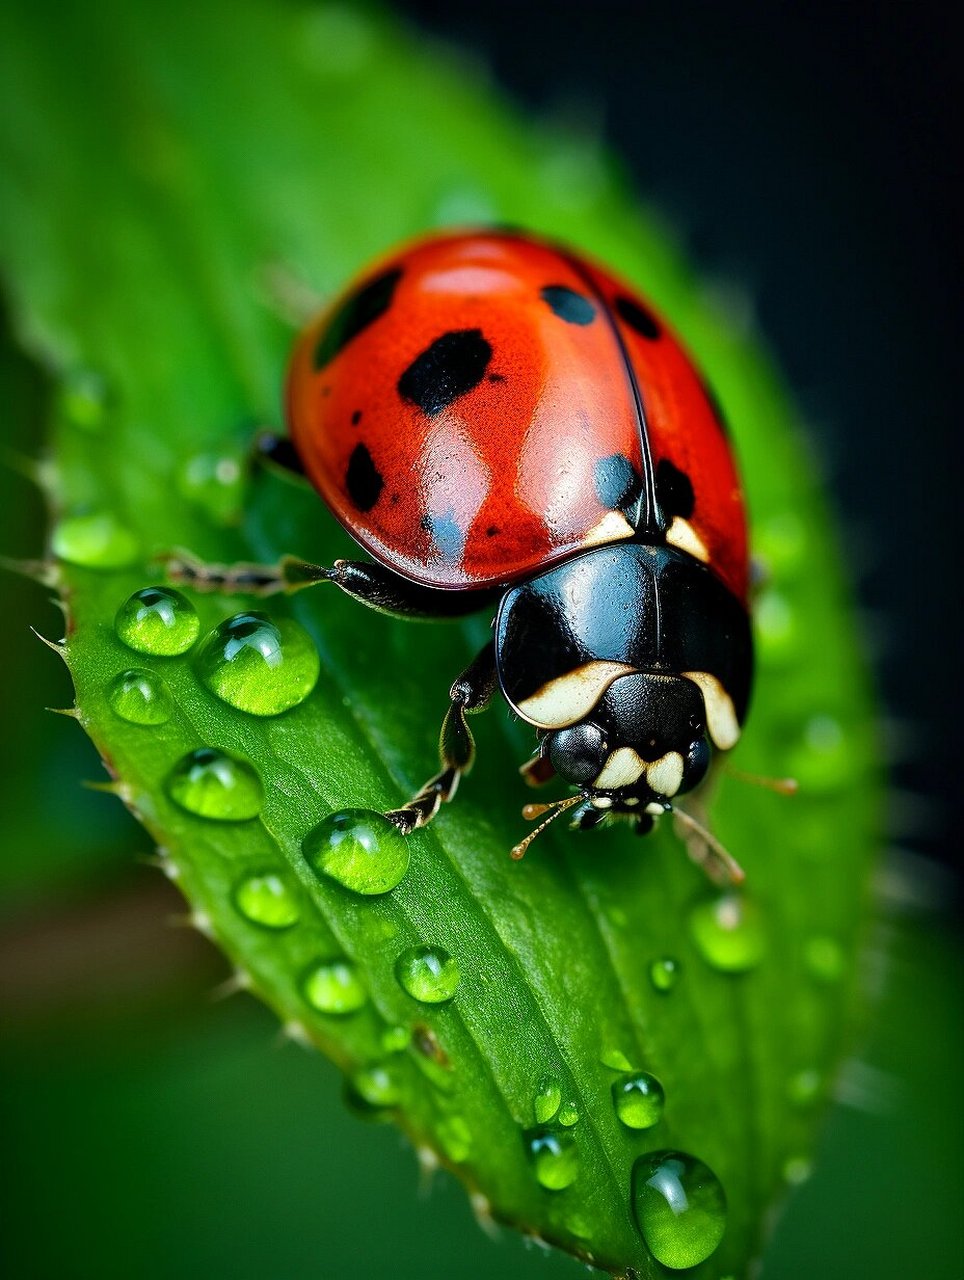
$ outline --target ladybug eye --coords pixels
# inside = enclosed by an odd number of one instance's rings
[[[702,781],[708,769],[711,757],[711,749],[705,737],[701,737],[692,743],[685,757],[683,779],[679,789],[682,792],[690,791]]]
[[[549,758],[556,772],[565,779],[577,784],[589,783],[600,773],[608,754],[608,746],[602,730],[594,722],[586,721],[553,733],[549,740]]]

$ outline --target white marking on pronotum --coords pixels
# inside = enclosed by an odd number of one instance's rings
[[[688,553],[703,563],[709,563],[710,557],[708,549],[691,524],[676,515],[672,521],[665,535],[666,542]]]
[[[581,541],[581,545],[585,547],[608,544],[614,541],[634,536],[634,529],[624,515],[617,511],[609,511],[588,531]]]
[[[602,789],[614,789],[631,785],[637,781],[646,768],[645,763],[635,750],[629,747],[621,747],[610,754],[603,768],[593,782],[593,786]]]
[[[732,700],[717,677],[707,672],[687,671],[680,674],[698,685],[703,695],[709,734],[718,749],[727,750],[734,746],[740,735],[740,727]]]
[[[684,764],[682,755],[678,752],[669,752],[647,766],[646,775],[647,783],[654,793],[669,797],[677,793],[683,780]]]
[[[524,719],[539,728],[561,728],[577,723],[591,711],[611,684],[621,676],[633,673],[637,668],[619,662],[594,660],[547,682],[534,694],[518,703],[516,707]]]
[[[608,796],[597,796],[592,798],[592,806],[598,809],[603,810],[611,808],[613,804],[612,798]]]

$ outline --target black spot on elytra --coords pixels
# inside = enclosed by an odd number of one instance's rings
[[[651,313],[634,300],[624,296],[616,297],[614,305],[617,315],[635,331],[648,340],[655,341],[661,337],[661,327]]]
[[[667,459],[662,459],[656,468],[655,481],[657,500],[665,515],[671,519],[676,516],[687,519],[692,516],[695,505],[695,498],[692,483],[688,476],[676,467]]]
[[[491,526],[486,529],[486,537],[492,538],[498,535],[499,531],[496,526]]]
[[[397,389],[402,398],[414,404],[430,417],[440,413],[458,398],[475,388],[485,375],[492,353],[492,348],[479,329],[446,332],[438,338],[412,362],[399,379]]]
[[[383,478],[376,468],[368,448],[363,444],[357,444],[351,455],[346,474],[346,486],[351,501],[359,511],[366,512],[372,509],[378,500],[384,485]]]
[[[391,304],[395,289],[402,274],[401,268],[393,268],[370,281],[344,300],[331,318],[315,349],[313,360],[315,369],[321,370],[355,337],[387,311]]]
[[[636,505],[642,489],[642,481],[629,460],[624,455],[616,454],[597,461],[594,472],[594,481],[597,498],[603,507],[627,513]]]
[[[362,410],[355,410],[351,416],[351,424],[356,427],[360,422],[362,418]]]
[[[556,316],[569,323],[582,326],[590,324],[596,315],[596,308],[586,297],[566,286],[560,285],[548,285],[541,290],[541,296]]]
[[[507,380],[504,375],[497,373],[490,373],[487,380],[491,383],[503,383]]]

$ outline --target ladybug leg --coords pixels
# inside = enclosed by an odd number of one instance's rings
[[[490,702],[497,687],[494,643],[489,642],[453,684],[450,691],[450,705],[443,721],[439,745],[441,770],[426,782],[404,807],[384,814],[406,835],[430,822],[436,815],[441,805],[454,797],[461,776],[470,770],[475,757],[475,744],[466,720],[466,715],[484,710]]]

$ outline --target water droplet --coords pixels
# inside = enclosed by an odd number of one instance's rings
[[[263,794],[261,782],[252,764],[214,748],[202,747],[188,754],[172,769],[167,782],[167,792],[172,801],[189,813],[212,820],[231,822],[244,821],[256,817],[261,809]]]
[[[699,903],[690,913],[689,921],[691,936],[702,957],[716,969],[728,973],[744,973],[759,964],[765,952],[766,943],[761,916],[757,908],[736,894],[725,894],[717,898]]]
[[[401,985],[410,996],[423,1003],[442,1003],[451,999],[455,994],[460,982],[460,975],[457,963],[447,951],[438,946],[419,946],[405,951],[399,958],[395,967],[396,976]]]
[[[800,1071],[791,1076],[787,1083],[787,1096],[790,1102],[797,1106],[809,1106],[818,1098],[822,1085],[822,1075],[815,1069],[809,1068]]]
[[[112,710],[121,719],[132,724],[144,726],[155,726],[168,722],[173,710],[173,703],[166,684],[161,677],[149,671],[140,669],[128,669],[117,675],[108,688],[108,700]]]
[[[203,684],[216,696],[229,705],[253,715],[275,716],[301,703],[314,688],[320,669],[320,659],[313,641],[297,622],[286,618],[272,619],[262,612],[245,612],[226,619],[204,638],[195,659],[195,668]]]
[[[558,1081],[554,1076],[546,1075],[539,1082],[533,1101],[534,1116],[537,1123],[543,1125],[554,1119],[561,1105],[561,1089]]]
[[[401,1098],[400,1086],[388,1068],[382,1063],[356,1069],[350,1076],[348,1083],[355,1098],[372,1109],[385,1109],[397,1105]]]
[[[93,369],[78,368],[68,374],[59,388],[59,408],[64,418],[73,425],[91,433],[99,432],[105,424],[108,398],[107,384],[102,376]]]
[[[92,512],[63,517],[55,526],[51,538],[52,552],[60,559],[83,568],[106,569],[123,567],[135,561],[139,552],[139,542],[136,535],[109,512]]]
[[[411,1031],[407,1027],[400,1025],[386,1027],[382,1033],[380,1041],[383,1051],[387,1054],[394,1054],[404,1051],[411,1042]]]
[[[533,1166],[537,1181],[546,1189],[554,1191],[561,1190],[571,1185],[577,1177],[579,1165],[578,1149],[574,1135],[568,1132],[544,1128],[539,1128],[525,1133],[524,1137],[527,1153]]]
[[[201,509],[218,524],[231,524],[239,518],[243,502],[244,470],[240,457],[223,454],[203,453],[188,459],[178,473],[178,487],[182,497]]]
[[[670,957],[661,957],[651,962],[649,969],[649,975],[652,986],[658,993],[667,994],[673,990],[680,975],[681,967],[678,961]]]
[[[368,994],[355,965],[347,959],[339,958],[318,963],[311,968],[302,981],[302,991],[308,1004],[318,1012],[333,1015],[347,1015],[355,1012],[364,1006],[368,999]]]
[[[623,1071],[628,1071],[632,1069],[632,1063],[622,1051],[613,1047],[603,1049],[600,1058],[601,1064],[612,1070]]]
[[[665,1099],[663,1087],[655,1077],[645,1072],[636,1072],[614,1082],[612,1086],[613,1105],[620,1121],[628,1128],[636,1130],[648,1129],[657,1124],[662,1117]]]
[[[247,920],[264,928],[275,930],[287,929],[297,923],[301,915],[297,898],[281,876],[274,872],[265,872],[260,874],[246,877],[235,886],[233,897],[237,909]]]
[[[467,1123],[458,1115],[447,1115],[439,1120],[436,1131],[441,1146],[446,1157],[454,1163],[460,1163],[469,1158],[472,1146],[472,1135]]]
[[[580,1114],[577,1105],[571,1100],[563,1104],[558,1114],[558,1123],[566,1128],[570,1128],[574,1126],[579,1122]]]
[[[395,888],[407,873],[410,857],[410,845],[395,825],[381,814],[359,809],[350,809],[331,814],[306,835],[302,844],[302,851],[309,865],[319,875],[327,876],[356,893],[367,895],[385,894]]]
[[[804,950],[804,962],[807,970],[813,978],[822,983],[831,984],[838,982],[844,974],[846,967],[846,959],[842,946],[834,938],[827,936],[814,936],[807,941]]]
[[[656,1259],[665,1266],[675,1270],[696,1266],[713,1254],[724,1235],[726,1218],[726,1197],[719,1179],[703,1162],[690,1155],[676,1151],[656,1151],[640,1157],[633,1166],[632,1194],[635,1217],[645,1242]]]
[[[156,656],[177,656],[189,650],[199,635],[200,622],[194,606],[179,591],[160,586],[151,586],[134,593],[119,609],[115,619],[115,629],[119,638],[131,649]]]

